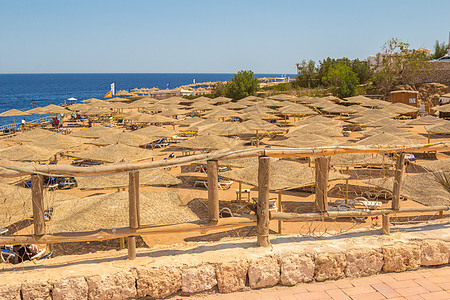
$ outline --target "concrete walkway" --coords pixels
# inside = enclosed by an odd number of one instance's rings
[[[414,271],[399,273],[388,273],[368,277],[353,279],[348,278],[335,281],[328,281],[321,283],[300,284],[292,287],[278,286],[270,288],[227,294],[217,294],[189,296],[174,296],[169,300],[231,300],[236,299],[257,300],[312,300],[316,299],[353,300],[398,299],[422,299],[431,300],[450,299],[450,266],[436,268],[428,268]]]

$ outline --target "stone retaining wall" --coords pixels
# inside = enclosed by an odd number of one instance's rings
[[[233,260],[219,263],[203,263],[190,265],[174,260],[174,265],[155,266],[151,264],[134,267],[122,271],[104,275],[65,277],[57,280],[34,280],[21,283],[0,285],[0,299],[126,299],[132,297],[164,298],[176,293],[188,295],[209,291],[224,293],[230,293],[246,289],[256,289],[274,286],[278,284],[290,286],[307,282],[334,280],[346,277],[360,277],[373,275],[382,272],[400,272],[417,269],[423,266],[434,266],[450,264],[450,242],[439,240],[421,240],[406,242],[396,242],[376,248],[351,249],[344,252],[304,253],[301,247],[289,251],[244,258],[237,254]]]

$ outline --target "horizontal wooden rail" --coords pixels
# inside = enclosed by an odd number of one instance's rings
[[[357,153],[389,153],[402,152],[427,151],[450,151],[450,141],[413,146],[378,146],[374,147],[358,146],[343,146],[304,148],[257,148],[240,150],[228,152],[222,151],[176,158],[176,159],[155,161],[139,163],[128,163],[113,165],[105,165],[86,167],[79,167],[67,165],[39,165],[21,168],[17,167],[8,167],[0,166],[0,177],[14,177],[38,173],[51,174],[54,176],[92,176],[134,171],[146,169],[152,169],[172,167],[209,160],[225,160],[261,156],[265,156],[281,158],[285,157],[298,158],[302,157],[323,156]]]
[[[198,221],[186,223],[169,225],[154,225],[142,226],[136,229],[126,227],[114,229],[101,229],[93,231],[83,232],[69,232],[53,234],[46,234],[41,236],[27,235],[0,235],[0,245],[17,244],[47,244],[71,242],[101,241],[132,236],[152,234],[162,234],[188,232],[198,232],[205,233],[211,230],[220,229],[227,229],[251,226],[256,226],[256,215],[245,215],[247,216],[226,218],[219,219],[218,222]]]
[[[429,207],[405,207],[398,210],[388,209],[382,209],[367,211],[331,211],[320,213],[321,212],[313,213],[297,213],[275,212],[271,212],[270,215],[271,220],[294,221],[310,221],[327,219],[332,218],[357,217],[364,217],[395,214],[400,213],[430,212],[439,211],[448,211],[450,206],[431,206]]]

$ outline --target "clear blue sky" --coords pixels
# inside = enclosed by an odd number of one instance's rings
[[[257,73],[296,73],[295,64],[303,59],[319,60],[328,57],[365,58],[376,53],[387,39],[395,36],[408,43],[414,48],[424,47],[431,50],[435,40],[448,42],[450,27],[450,1],[397,1],[393,0],[351,1],[316,1],[210,0],[162,1],[140,0],[125,1],[105,0],[78,0],[74,1],[52,0],[0,0],[0,73],[160,73],[183,72],[234,73],[242,69],[249,69]]]

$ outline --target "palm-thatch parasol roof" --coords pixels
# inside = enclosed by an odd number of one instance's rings
[[[150,159],[161,154],[160,152],[138,148],[122,144],[116,144],[89,150],[83,151],[75,153],[68,154],[68,156],[86,160],[97,161],[108,163],[129,162],[135,162]]]
[[[101,146],[117,144],[122,144],[130,146],[137,147],[144,145],[161,137],[157,136],[142,135],[134,132],[119,132],[121,133],[110,134],[97,139],[92,139],[85,142],[87,144],[91,144]]]
[[[278,111],[283,114],[290,115],[313,115],[318,114],[318,113],[311,109],[303,105],[295,104],[290,104],[292,105],[285,106],[279,109]]]
[[[287,137],[291,137],[296,136],[307,133],[330,137],[339,137],[343,136],[342,130],[341,127],[332,126],[321,123],[316,123],[318,124],[310,124],[298,126],[291,128],[287,134],[286,135]]]
[[[87,103],[93,103],[97,102],[101,102],[105,101],[100,99],[94,98],[91,98],[83,100],[80,102]]]
[[[173,146],[173,147],[185,149],[194,149],[215,150],[219,150],[233,148],[240,146],[244,143],[239,140],[223,137],[211,134],[199,136],[188,140],[185,140]]]
[[[129,226],[129,218],[128,213],[123,213],[128,211],[128,192],[120,192],[82,198],[76,201],[65,201],[56,203],[54,207],[52,220],[49,225],[49,232],[66,232],[95,230],[99,228],[117,228]],[[187,207],[181,205],[176,192],[140,192],[140,223],[143,225],[151,225],[183,223],[198,220],[198,217]]]
[[[196,102],[189,107],[191,107],[198,110],[209,110],[216,109],[217,107],[207,102],[203,102],[198,101],[200,102]]]
[[[159,114],[153,115],[141,113],[134,115],[130,117],[130,120],[132,120],[137,123],[171,123],[175,122],[175,119],[165,117]]]
[[[31,190],[21,187],[11,185],[0,182],[0,228],[4,228],[23,220],[31,218],[33,215],[32,207]],[[74,196],[56,192],[51,192],[44,190],[44,209],[48,209],[52,207],[54,203],[71,199],[76,202],[77,197]]]
[[[211,126],[216,125],[220,123],[220,121],[210,118],[212,119],[202,119],[202,121],[201,122],[195,123],[190,126],[185,130],[187,131],[199,131],[200,129],[204,129]]]
[[[447,121],[443,119],[438,118],[433,116],[428,115],[426,116],[413,119],[407,122],[408,125],[437,125],[446,123]]]
[[[180,126],[189,126],[203,121],[204,119],[197,117],[188,117],[182,120],[177,120],[177,121],[173,123]]]
[[[294,122],[293,122],[289,125],[299,126],[313,124],[319,124],[319,123],[330,126],[342,126],[348,123],[346,123],[346,122],[329,118],[319,115],[317,116],[316,116],[304,119]]]
[[[269,107],[278,107],[282,106],[282,102],[280,101],[276,101],[272,99],[265,99],[261,101],[257,103],[257,105]]]
[[[403,114],[414,113],[420,110],[420,108],[411,106],[403,103],[398,102],[387,106],[381,109],[384,110],[385,110],[389,112],[393,112],[399,114]]]
[[[37,161],[42,162],[47,161],[53,158],[55,154],[56,154],[61,150],[53,148],[47,148],[29,145],[17,145],[0,150],[0,158],[15,161]]]
[[[42,109],[44,112],[45,113],[50,113],[65,114],[70,112],[70,111],[63,107],[52,104],[51,104],[42,108]]]
[[[354,153],[352,154],[345,154],[333,155],[330,160],[330,164],[334,166],[375,166],[388,165],[392,165],[393,163],[392,159],[382,154],[376,153]]]
[[[286,190],[308,186],[311,186],[315,184],[315,168],[304,166],[297,163],[284,160],[279,160],[277,161],[271,161],[270,166],[270,170],[269,189],[272,191],[279,191]],[[255,164],[242,169],[236,169],[229,171],[221,172],[220,176],[232,180],[255,186],[258,186],[258,164]],[[344,175],[336,172],[330,171],[329,176],[329,180],[343,179],[348,178],[348,175]]]
[[[83,110],[79,110],[79,113],[83,115],[90,116],[95,116],[100,115],[111,114],[112,112],[111,110],[107,109],[98,108],[94,107],[92,107],[86,110],[82,109]]]
[[[448,191],[437,181],[436,174],[440,173],[418,173],[420,174],[403,175],[400,194],[410,199],[427,206],[444,205],[450,205],[450,196]],[[387,178],[383,178],[366,180],[363,182],[370,184],[392,191],[393,187],[394,177]]]
[[[281,129],[280,127],[271,123],[265,121],[261,119],[252,119],[242,123],[247,130],[254,131],[276,131]]]
[[[449,113],[450,111],[450,103],[447,104],[439,106],[434,107],[431,109],[438,112]]]
[[[353,106],[347,106],[336,104],[335,104],[323,108],[322,110],[328,113],[335,114],[343,114],[341,113],[347,114],[351,114],[356,112],[358,110]]]
[[[172,107],[169,108],[160,113],[160,115],[168,117],[172,117],[180,115],[184,115],[188,112],[186,110],[182,110]]]
[[[232,101],[233,100],[232,98],[224,97],[217,97],[210,100],[211,103],[227,103]]]
[[[214,126],[199,128],[198,133],[200,134],[198,135],[210,134],[222,136],[239,135],[247,134],[251,134],[252,132],[242,125],[242,123],[230,122],[221,122],[219,123],[214,125]]]
[[[320,98],[314,98],[310,99],[305,103],[307,106],[323,109],[327,107],[332,107],[336,105],[334,102]]]
[[[75,177],[77,184],[77,188],[81,189],[93,190],[102,189],[128,187],[129,183],[129,177],[128,173],[115,173],[117,174],[106,175],[108,176],[85,177]],[[169,186],[176,185],[182,183],[182,181],[164,170],[160,169],[158,170],[143,170],[139,172],[139,186]]]
[[[280,94],[276,94],[278,95],[274,95],[267,98],[269,98],[275,100],[285,101],[286,100],[291,100],[295,98],[295,96],[294,95]]]
[[[371,130],[365,131],[362,132],[363,135],[367,137],[368,136],[373,136],[382,133],[388,133],[390,134],[399,136],[410,139],[423,139],[423,137],[409,132],[401,129],[395,126],[387,125],[385,126],[379,127]]]
[[[220,107],[222,108],[229,109],[237,109],[235,110],[243,109],[247,107],[248,106],[237,102],[229,102],[229,103],[221,105]]]
[[[91,138],[100,138],[108,135],[115,134],[121,132],[120,130],[115,129],[99,125],[98,126],[94,126],[71,133],[70,136],[76,137]]]
[[[133,132],[136,134],[144,136],[149,136],[153,137],[157,136],[162,137],[171,137],[177,134],[177,131],[159,126],[149,126],[142,128],[135,131]]]
[[[238,102],[245,101],[258,101],[262,100],[262,98],[254,96],[248,96],[244,98],[238,100]]]
[[[287,139],[283,140],[278,140],[270,141],[270,145],[293,148],[305,148],[314,147],[333,146],[338,145],[343,143],[338,140],[328,137],[321,136],[321,135],[305,133],[303,134],[300,133],[299,135],[291,137]]]
[[[365,123],[363,123],[363,126],[370,127],[381,127],[390,126],[400,128],[410,128],[411,126],[401,122],[400,121],[389,118],[381,118],[383,119],[372,120],[374,121],[369,121]]]
[[[205,118],[225,118],[236,117],[240,116],[240,112],[233,110],[225,109],[218,107],[211,112],[204,115]]]
[[[446,122],[446,123],[430,126],[426,126],[425,129],[428,133],[443,134],[450,134],[450,122]]]
[[[10,109],[12,110],[5,111],[1,113],[0,112],[0,117],[3,117],[20,116],[32,114],[27,111],[22,111],[15,109]]]
[[[115,97],[117,98],[112,98],[105,101],[112,102],[126,102],[130,100],[125,98]]]
[[[258,105],[253,105],[241,110],[240,112],[245,113],[276,113],[276,111],[272,109],[268,108],[264,106]]]
[[[250,112],[242,113],[239,117],[243,119],[249,120],[250,119],[272,120],[280,119],[282,119],[281,118],[275,115],[268,113],[263,112],[259,112],[255,111],[256,112]]]
[[[48,140],[54,138],[55,138],[61,134],[58,134],[58,133],[43,129],[37,128],[31,130],[23,132],[15,136],[8,139],[9,141],[20,142],[26,142],[38,140]]]
[[[402,146],[409,145],[414,145],[419,143],[420,142],[414,140],[397,135],[392,134],[383,132],[363,139],[354,144],[361,145],[373,146],[382,145]]]
[[[178,103],[187,101],[187,100],[180,97],[179,97],[173,96],[175,97],[171,97],[158,101],[159,104],[178,104]]]
[[[416,164],[427,170],[432,172],[436,172],[443,171],[450,172],[450,158],[446,159],[444,159],[429,161],[419,161],[414,163]]]

